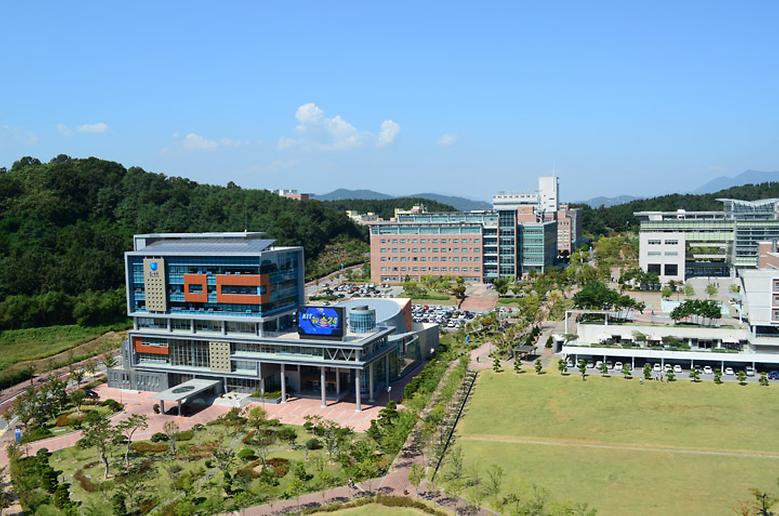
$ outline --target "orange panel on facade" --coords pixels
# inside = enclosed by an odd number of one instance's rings
[[[140,337],[134,337],[133,339],[135,352],[142,353],[161,355],[169,355],[169,348],[166,346],[160,346],[144,345]]]
[[[185,301],[189,302],[206,303],[208,300],[207,285],[207,274],[184,274],[184,297]],[[201,292],[195,292],[197,293],[190,292],[190,285],[197,285],[201,286]]]
[[[222,303],[245,304],[261,304],[269,301],[269,279],[267,274],[253,275],[248,274],[234,275],[225,274],[216,276],[217,298],[217,302]],[[227,294],[222,292],[223,286],[240,286],[263,287],[264,292],[262,295],[252,294]]]

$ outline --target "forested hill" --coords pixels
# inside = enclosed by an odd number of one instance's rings
[[[58,156],[46,164],[28,156],[14,163],[10,170],[0,169],[0,329],[78,321],[97,322],[122,316],[124,297],[119,288],[123,286],[123,253],[131,248],[133,234],[148,232],[231,231],[265,231],[281,245],[304,245],[310,269],[332,241],[344,242],[346,247],[365,250],[364,233],[339,210],[324,203],[287,200],[265,190],[243,189],[231,183],[227,187],[199,184],[187,179],[146,172],[136,167],[126,169],[120,164],[95,158],[80,159]]]
[[[348,199],[329,201],[322,201],[327,205],[343,211],[348,210],[353,210],[363,213],[371,212],[375,213],[384,219],[388,219],[394,216],[394,208],[409,209],[413,206],[423,204],[427,210],[432,212],[455,211],[457,210],[452,206],[428,199],[412,197],[401,197],[403,198],[379,199]]]
[[[591,237],[595,237],[617,231],[623,231],[627,229],[638,230],[638,220],[632,213],[640,211],[674,211],[678,209],[685,209],[689,211],[712,210],[722,210],[723,204],[715,199],[722,198],[732,198],[744,200],[754,200],[779,197],[779,182],[769,182],[765,183],[742,185],[707,194],[673,194],[644,199],[635,200],[615,206],[593,208],[587,205],[577,205],[584,209],[584,232]]]

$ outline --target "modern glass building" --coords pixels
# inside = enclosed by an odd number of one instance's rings
[[[735,268],[755,268],[757,264],[757,244],[761,241],[774,241],[779,239],[779,220],[777,216],[777,206],[779,199],[767,199],[755,201],[746,201],[731,199],[719,199],[723,204],[723,211],[703,211],[691,212],[680,210],[667,212],[653,211],[634,213],[640,220],[640,265],[644,270],[658,274],[663,283],[671,280],[684,281],[689,277],[712,276],[730,276]]]
[[[330,399],[353,398],[360,409],[362,397],[374,398],[376,389],[387,385],[403,371],[407,358],[403,339],[389,339],[395,327],[363,323],[359,332],[351,331],[342,320],[343,335],[328,340],[298,333],[294,314],[304,305],[304,260],[302,247],[277,247],[260,233],[239,233],[153,234],[135,236],[133,250],[125,254],[128,315],[134,320],[123,350],[123,368],[109,370],[109,385],[134,390],[167,391],[186,381],[213,381],[214,394],[225,392],[260,393],[277,392],[283,402],[290,395],[321,398],[323,406]]]

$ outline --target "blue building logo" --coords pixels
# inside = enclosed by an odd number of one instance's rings
[[[158,264],[155,262],[151,262],[150,264],[150,268],[152,271],[156,271],[158,267]]]

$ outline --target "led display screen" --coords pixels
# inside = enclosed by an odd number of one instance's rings
[[[343,337],[344,331],[344,309],[340,307],[336,307],[307,306],[299,309],[298,314],[298,333],[302,336],[317,338],[332,339],[337,339]]]

